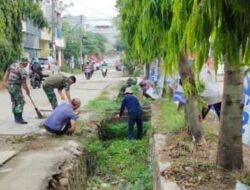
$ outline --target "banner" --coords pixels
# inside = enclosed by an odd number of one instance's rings
[[[243,114],[243,118],[242,125],[243,123],[242,132],[243,143],[249,146],[250,146],[250,75],[248,74],[246,74],[244,80],[244,105]]]

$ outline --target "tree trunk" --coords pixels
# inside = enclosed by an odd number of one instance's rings
[[[194,75],[190,66],[188,62],[187,56],[183,53],[180,57],[179,66],[179,71],[181,78],[181,80],[183,84],[187,82],[191,84],[191,92],[190,97],[187,97],[188,99],[184,109],[185,113],[185,117],[188,128],[189,134],[193,137],[194,137],[196,143],[201,143],[205,142],[205,140],[203,136],[203,130],[202,130],[199,118],[199,112],[196,98],[197,94],[195,80]]]
[[[243,75],[241,69],[233,69],[230,65],[226,57],[225,56],[224,77],[224,85],[221,117],[220,126],[219,139],[217,157],[216,161],[218,165],[226,169],[232,170],[233,169],[242,169],[243,165],[242,144],[242,135],[241,131],[242,127],[242,110],[243,106],[242,102],[243,94]]]

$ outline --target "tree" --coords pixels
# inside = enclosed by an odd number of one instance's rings
[[[106,41],[105,37],[100,34],[90,32],[86,32],[79,28],[80,27],[75,28],[71,28],[70,24],[66,22],[63,22],[63,28],[62,26],[63,35],[66,40],[66,47],[64,51],[64,54],[66,59],[70,59],[71,56],[73,56],[77,59],[80,55],[80,42],[82,41],[83,48],[82,55],[85,56],[92,54],[99,55],[104,53],[106,49],[105,46]],[[79,33],[83,33],[84,35],[82,39],[79,39]]]
[[[22,48],[23,33],[22,32],[22,25],[21,20],[29,20],[36,26],[40,28],[47,27],[49,26],[46,20],[43,16],[43,13],[40,7],[39,1],[27,0],[14,0],[10,1],[0,0],[0,77],[6,69],[8,65],[20,58],[23,49]]]
[[[242,136],[241,132],[242,126],[242,106],[243,80],[241,67],[249,65],[250,51],[249,36],[250,38],[250,3],[246,0],[241,0],[237,1],[233,0],[224,0],[220,1],[214,0],[209,1],[201,0],[195,0],[193,3],[193,9],[187,28],[187,40],[188,48],[197,52],[200,64],[206,57],[212,42],[213,56],[217,65],[219,61],[223,61],[225,65],[224,80],[224,86],[222,108],[222,115],[220,125],[220,130],[217,157],[217,164],[227,169],[240,169],[243,167],[242,144]]]
[[[120,8],[121,25],[122,35],[126,43],[126,55],[131,59],[138,60],[142,63],[149,63],[158,58],[164,58],[165,69],[169,72],[176,72],[178,68],[184,85],[189,87],[188,102],[186,105],[187,109],[185,109],[187,117],[187,122],[190,127],[191,134],[197,143],[203,142],[203,134],[198,117],[197,103],[196,99],[197,95],[196,85],[192,69],[188,63],[188,60],[184,42],[184,32],[192,7],[189,1],[184,2],[179,0],[177,1],[151,1],[145,0],[136,2],[129,0],[121,0],[117,3]]]
[[[65,39],[66,45],[65,50],[64,48],[64,53],[65,59],[69,59],[68,60],[73,56],[76,58],[80,57],[79,56],[80,47],[79,36],[79,28],[75,29],[74,28],[72,29],[70,24],[67,22],[63,22],[62,27],[62,34]]]
[[[98,56],[104,53],[106,49],[105,47],[106,39],[103,35],[97,33],[87,32],[86,33],[83,39],[83,54],[86,55],[94,54]]]
[[[243,165],[242,156],[241,119],[242,121],[242,72],[241,66],[249,65],[250,49],[249,37],[250,31],[250,3],[246,0],[224,0],[220,1],[214,0],[209,1],[205,0],[179,0],[173,1],[169,0],[155,1],[142,1],[134,3],[129,0],[120,0],[122,26],[121,28],[125,33],[129,33],[125,38],[130,49],[129,53],[135,57],[146,58],[153,58],[164,55],[165,59],[165,64],[167,69],[171,69],[176,67],[179,60],[179,69],[187,72],[185,75],[191,72],[190,68],[185,68],[187,65],[187,54],[196,53],[197,57],[195,64],[197,73],[207,58],[212,45],[214,59],[217,67],[219,61],[225,62],[225,73],[223,99],[222,109],[221,128],[219,138],[217,160],[217,164],[227,169],[241,169]],[[195,86],[191,74],[187,80],[192,87],[188,91],[192,92],[191,97],[196,95]],[[158,44],[153,43],[159,36],[161,40],[157,40]],[[148,48],[145,43],[149,44]],[[184,65],[184,69],[180,68]],[[147,32],[151,33],[148,36]],[[149,52],[150,49],[154,52]]]
[[[114,45],[114,49],[115,47],[116,51],[121,52],[125,50],[126,48],[125,42],[120,38],[119,38]]]

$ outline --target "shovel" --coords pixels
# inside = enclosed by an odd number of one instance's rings
[[[38,117],[39,118],[43,118],[43,116],[36,106],[33,100],[29,94],[28,96],[31,102],[34,107],[35,110]]]

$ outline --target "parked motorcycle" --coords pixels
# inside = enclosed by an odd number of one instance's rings
[[[41,87],[42,79],[38,73],[32,73],[30,81],[31,86],[35,89],[36,87],[40,88]]]

